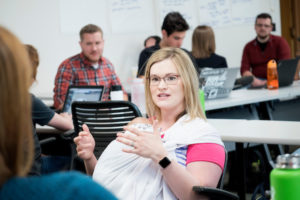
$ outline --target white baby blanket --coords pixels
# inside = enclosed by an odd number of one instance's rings
[[[93,179],[101,184],[115,194],[118,198],[126,200],[163,200],[171,200],[176,199],[163,179],[159,164],[153,163],[151,159],[141,157],[137,155],[122,152],[121,148],[130,148],[130,147],[114,140],[109,145],[102,154],[98,161],[93,174]],[[171,159],[176,161],[175,149],[186,145],[198,143],[214,143],[223,145],[219,135],[216,130],[205,121],[199,118],[187,121],[189,116],[185,115],[178,120],[175,124],[166,131],[163,140],[164,146],[169,153],[168,157]],[[143,127],[147,131],[153,132],[152,127],[148,125],[134,124],[133,126],[139,128]]]

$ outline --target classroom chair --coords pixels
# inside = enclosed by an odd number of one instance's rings
[[[102,153],[109,143],[116,138],[116,133],[122,131],[124,126],[137,117],[142,117],[141,113],[136,105],[128,101],[109,101],[101,102],[73,102],[72,107],[72,114],[74,126],[75,134],[76,136],[82,129],[82,125],[85,124],[88,126],[90,131],[94,138],[96,143],[94,153],[97,159]],[[74,169],[74,159],[78,159],[76,155],[76,151],[75,146],[72,155],[71,169]]]

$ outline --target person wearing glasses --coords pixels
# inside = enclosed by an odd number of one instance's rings
[[[223,143],[217,130],[208,123],[201,107],[198,95],[198,80],[196,71],[190,57],[180,48],[166,47],[153,53],[146,65],[145,76],[145,90],[148,119],[142,118],[136,118],[128,125],[124,127],[125,132],[119,132],[116,139],[110,143],[97,161],[93,153],[95,142],[86,125],[83,126],[83,130],[74,140],[77,146],[78,156],[83,159],[88,173],[93,175],[94,180],[104,185],[120,199],[193,199],[197,198],[191,187],[196,185],[201,186],[216,187],[223,170],[225,158],[225,152]]]
[[[242,76],[253,76],[253,80],[252,85],[254,87],[264,86],[266,84],[267,74],[267,62],[272,59],[275,59],[276,61],[284,59],[289,59],[291,56],[289,45],[285,39],[279,36],[272,35],[271,32],[273,28],[272,22],[272,18],[269,14],[265,13],[261,13],[256,17],[255,26],[255,30],[257,35],[255,39],[246,44],[244,48],[242,58],[240,71]]]

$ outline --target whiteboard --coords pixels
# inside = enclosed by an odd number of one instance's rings
[[[104,55],[114,64],[116,71],[127,91],[130,91],[130,84],[133,78],[132,71],[137,65],[139,55],[143,47],[144,39],[150,35],[161,35],[161,24],[167,12],[174,11],[179,11],[187,20],[191,28],[187,33],[182,47],[191,50],[191,38],[193,30],[197,25],[206,24],[213,27],[216,38],[216,53],[226,57],[229,67],[239,67],[243,48],[246,43],[255,37],[254,22],[256,15],[262,12],[267,12],[271,14],[278,30],[273,34],[281,35],[281,29],[279,0],[83,0],[11,0],[0,0],[0,24],[13,32],[25,43],[34,45],[38,49],[40,56],[40,65],[38,69],[37,82],[32,86],[31,91],[38,96],[51,98],[53,96],[54,80],[59,65],[63,60],[80,52],[79,39],[79,32],[82,27],[89,23],[97,24],[103,29],[105,42]]]

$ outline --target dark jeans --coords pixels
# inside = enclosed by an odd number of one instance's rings
[[[70,166],[70,157],[64,156],[42,156],[42,174],[46,174],[54,172],[61,171],[69,170]]]

